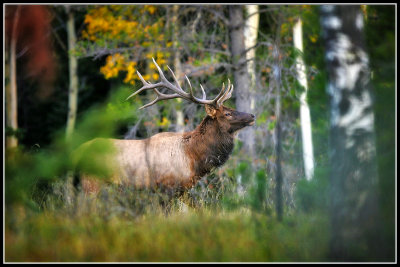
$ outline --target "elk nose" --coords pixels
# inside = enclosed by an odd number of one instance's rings
[[[255,115],[251,114],[250,114],[253,119],[255,118]]]

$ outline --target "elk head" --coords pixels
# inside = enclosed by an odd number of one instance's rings
[[[255,116],[252,114],[237,111],[222,104],[232,96],[233,86],[228,78],[228,85],[226,88],[223,82],[222,88],[218,95],[213,100],[207,100],[205,91],[201,84],[200,85],[202,92],[202,98],[198,98],[194,96],[192,87],[190,81],[186,75],[184,75],[189,85],[190,90],[189,93],[184,91],[179,84],[173,71],[167,66],[170,71],[175,82],[175,85],[169,82],[165,77],[161,69],[153,58],[153,61],[159,72],[161,81],[155,84],[145,81],[141,74],[137,70],[137,73],[143,84],[143,86],[137,91],[130,95],[127,99],[145,90],[153,89],[157,96],[157,98],[151,102],[141,107],[140,109],[145,108],[154,104],[159,101],[176,98],[182,98],[198,104],[204,104],[207,116],[219,125],[220,130],[232,134],[243,128],[254,124]],[[160,92],[157,88],[166,88],[175,93],[172,94],[165,94]]]

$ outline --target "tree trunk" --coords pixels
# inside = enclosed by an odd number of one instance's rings
[[[171,19],[173,30],[173,42],[174,60],[173,58],[174,71],[178,81],[181,86],[182,77],[183,77],[181,64],[180,59],[180,53],[178,43],[178,33],[179,29],[178,25],[179,5],[174,5],[172,8],[172,21]],[[179,103],[175,106],[176,118],[176,132],[183,132],[185,128],[184,125],[184,116],[182,108],[182,99],[179,98],[175,100]]]
[[[256,51],[255,47],[257,43],[257,38],[259,26],[259,5],[245,5],[246,12],[248,17],[247,17],[244,29],[245,47],[246,51],[247,69],[250,80],[250,84],[249,89],[251,98],[250,99],[250,107],[253,112],[255,109],[255,97],[254,97],[256,89],[256,66],[255,61],[256,55]]]
[[[281,79],[282,66],[280,48],[281,18],[279,14],[274,46],[273,49],[273,77],[272,82],[275,87],[275,114],[276,124],[274,134],[274,147],[276,160],[275,163],[276,189],[276,211],[278,220],[282,222],[283,212],[283,205],[282,186],[283,182],[281,162],[282,152],[281,119],[281,88],[282,84]]]
[[[293,29],[293,37],[295,47],[301,54],[297,56],[296,61],[297,79],[300,84],[304,89],[300,96],[300,119],[302,138],[303,154],[303,158],[305,174],[307,180],[311,180],[313,175],[314,165],[313,150],[310,112],[308,104],[306,99],[307,95],[308,86],[306,76],[306,70],[305,65],[302,58],[303,49],[302,32],[302,22],[299,17]]]
[[[331,251],[332,259],[341,261],[356,260],[379,260],[381,243],[380,221],[377,187],[378,182],[377,171],[375,141],[373,104],[370,83],[370,73],[368,63],[368,56],[365,49],[363,34],[363,17],[359,6],[336,6],[330,5],[321,7],[321,19],[322,33],[325,40],[326,50],[325,55],[328,74],[328,84],[327,91],[330,97],[330,163],[331,167],[330,176],[331,224],[332,228]]]
[[[66,6],[67,16],[68,14],[67,29],[68,38],[69,66],[69,95],[68,112],[66,132],[66,138],[68,139],[72,135],[75,125],[77,111],[78,97],[78,66],[77,57],[73,54],[73,50],[76,44],[76,38],[74,22],[74,16],[73,12],[69,6]]]
[[[73,53],[76,43],[76,37],[74,21],[74,14],[72,8],[66,5],[65,9],[68,16],[67,27],[68,42],[69,72],[69,77],[68,112],[66,132],[66,139],[69,140],[74,130],[76,118],[77,111],[78,97],[78,66],[77,57]],[[73,172],[69,171],[66,175],[65,194],[65,200],[67,205],[73,204],[74,195],[73,180]]]
[[[249,88],[251,84],[246,62],[246,54],[244,53],[246,49],[244,38],[244,29],[243,6],[231,5],[233,6],[229,6],[229,17],[230,23],[229,27],[230,43],[230,47],[234,69],[234,82],[236,97],[236,109],[243,112],[252,113],[251,104],[252,94]],[[240,131],[238,137],[243,143],[244,150],[248,155],[253,156],[254,154],[254,131],[252,127],[247,127]]]
[[[17,27],[19,19],[20,10],[21,6],[17,6],[14,16],[12,28],[12,32],[10,40],[9,57],[9,63],[8,61],[9,69],[9,78],[10,80],[6,87],[6,125],[11,131],[10,135],[6,136],[6,148],[14,148],[18,146],[18,140],[15,134],[18,128],[18,117],[17,110],[18,112],[17,85],[17,78],[16,57],[17,31]]]
[[[279,54],[280,54],[278,45],[275,45],[273,53],[274,53],[274,80],[276,97],[275,98],[275,116],[276,122],[274,134],[274,141],[275,159],[276,157],[275,165],[276,187],[276,211],[278,220],[280,221],[282,220],[283,208],[282,185],[283,181],[282,177],[281,158],[282,154],[281,133],[281,98],[280,94],[281,82],[281,68],[279,58]]]

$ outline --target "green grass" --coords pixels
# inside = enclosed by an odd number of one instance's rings
[[[19,211],[12,211],[13,215],[6,216],[5,235],[5,258],[7,262],[35,262],[39,261],[70,262],[135,262],[140,261],[167,262],[249,262],[324,261],[327,253],[328,233],[327,222],[323,217],[314,215],[305,217],[288,218],[281,223],[277,223],[274,218],[245,209],[231,211],[188,208],[187,212],[172,211],[167,215],[160,213],[147,213],[132,219],[124,216],[104,217],[90,213],[75,215],[54,211],[31,213],[19,207]]]
[[[260,186],[259,180],[266,179],[264,172],[257,172],[258,180],[253,177],[247,184],[247,193],[243,196],[238,195],[235,180],[229,175],[224,174],[220,176],[212,175],[201,181],[193,188],[180,197],[171,197],[161,191],[139,190],[111,185],[105,186],[97,197],[86,197],[81,193],[76,195],[75,202],[67,203],[65,196],[66,190],[65,181],[52,182],[47,187],[38,182],[26,196],[29,201],[6,205],[5,222],[5,262],[12,262],[294,262],[327,261],[329,236],[329,228],[328,216],[320,210],[312,212],[289,212],[282,222],[277,222],[274,209],[267,204],[270,197],[266,185]],[[186,208],[182,209],[182,203],[186,203]],[[260,195],[260,189],[265,193]]]

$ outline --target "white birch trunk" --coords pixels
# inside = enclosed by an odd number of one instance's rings
[[[370,83],[369,59],[366,51],[363,33],[363,17],[359,6],[326,5],[321,7],[321,25],[326,48],[325,56],[328,73],[328,92],[330,99],[330,205],[332,233],[330,255],[334,260],[345,261],[359,260],[358,252],[363,251],[364,260],[375,261],[382,256],[382,221],[379,208],[377,163],[375,143],[374,116],[373,100]]]
[[[250,94],[251,99],[250,100],[250,110],[254,112],[255,106],[255,100],[254,93],[256,90],[256,73],[255,54],[256,50],[255,48],[251,49],[249,48],[255,47],[257,41],[259,25],[259,5],[246,5],[245,7],[247,15],[248,16],[245,22],[244,33],[245,50],[249,49],[246,54],[247,65],[247,69],[249,74],[250,81],[250,85],[249,89],[251,93]]]
[[[307,101],[307,94],[308,86],[306,76],[306,70],[302,55],[298,55],[296,59],[296,63],[297,79],[300,85],[304,87],[304,91],[300,94],[300,119],[302,136],[303,156],[305,175],[307,180],[311,180],[313,174],[314,168],[313,145],[312,141],[311,120],[309,107]],[[293,29],[293,35],[294,45],[297,50],[303,53],[302,26],[302,22],[299,17]]]
[[[20,6],[17,6],[14,17],[13,22],[13,28],[10,42],[9,55],[9,79],[10,79],[9,83],[6,87],[6,107],[7,113],[6,120],[7,126],[11,128],[13,132],[11,136],[6,136],[6,148],[14,148],[18,146],[18,140],[14,133],[18,128],[18,124],[17,103],[18,103],[17,96],[17,79],[16,54],[17,32],[17,26],[19,19],[20,10]]]
[[[68,109],[68,113],[66,131],[66,139],[69,140],[70,139],[75,127],[78,99],[78,72],[77,74],[78,64],[77,59],[72,52],[75,47],[76,43],[76,36],[74,22],[74,16],[73,12],[69,6],[66,6],[65,9],[67,13],[68,18],[67,23],[68,47],[69,69],[69,80]],[[73,175],[72,171],[68,171],[66,175],[66,183],[64,189],[65,203],[70,206],[73,202],[74,193],[73,184]]]
[[[74,16],[72,12],[69,7],[66,7],[68,17],[67,26],[68,41],[69,63],[69,95],[68,112],[66,132],[66,139],[70,138],[75,126],[76,116],[77,111],[78,93],[78,76],[77,71],[78,65],[77,58],[70,52],[75,48],[76,40],[76,36],[74,22]]]

